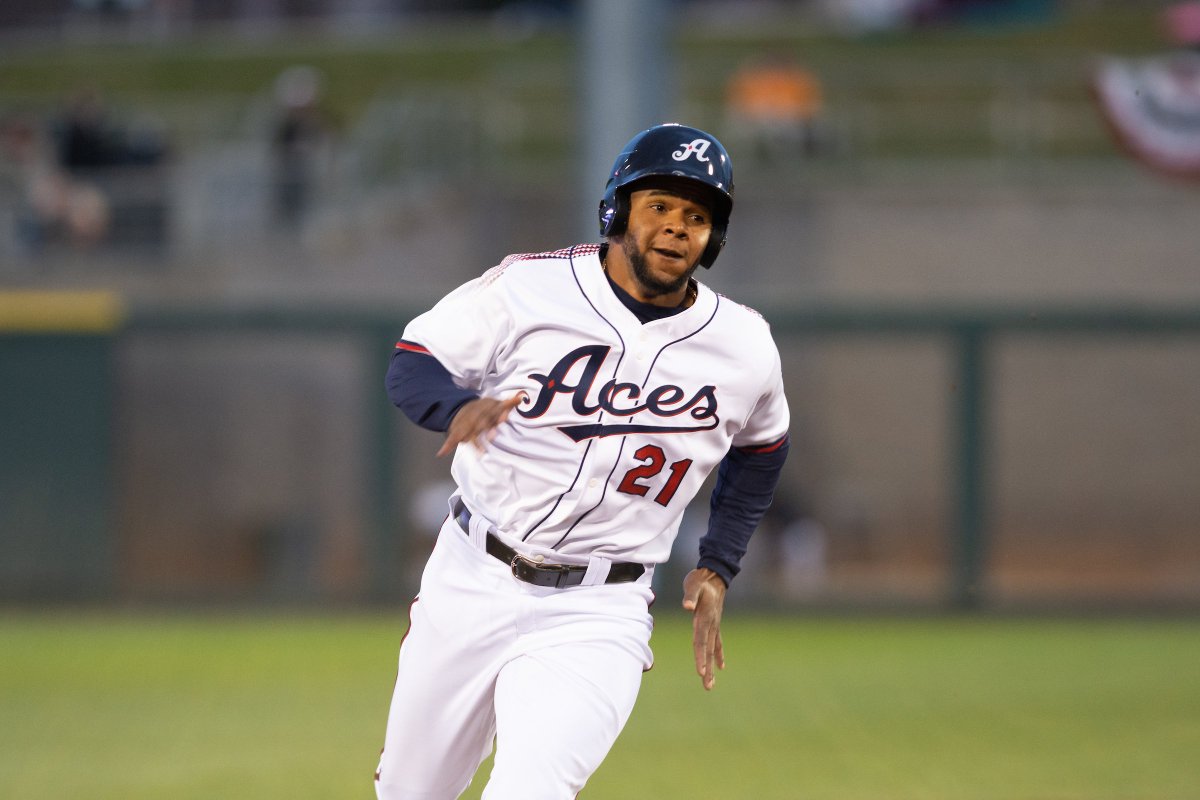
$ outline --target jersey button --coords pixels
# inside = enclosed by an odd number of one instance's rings
[[[598,478],[591,478],[588,483],[589,488],[594,488],[600,484]]]

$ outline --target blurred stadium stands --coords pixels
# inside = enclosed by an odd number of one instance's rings
[[[10,420],[0,457],[0,597],[357,602],[411,593],[427,540],[412,497],[448,465],[432,460],[437,436],[414,429],[386,407],[380,384],[388,350],[410,314],[509,253],[557,247],[579,238],[575,71],[568,3],[73,2],[0,4],[0,290],[105,290],[122,299],[126,317],[114,330],[54,332],[0,318],[0,408]],[[1194,185],[1154,177],[1115,148],[1087,89],[1092,59],[1104,51],[1139,53],[1160,49],[1155,5],[1091,2],[987,4],[997,16],[927,16],[897,30],[845,33],[818,3],[676,3],[674,107],[663,112],[721,134],[738,164],[738,204],[727,254],[706,282],[768,312],[779,334],[796,422],[780,517],[766,525],[736,598],[804,607],[855,604],[1200,608],[1200,505],[1192,499],[1200,468],[1200,336],[1197,332],[1200,194]],[[103,199],[103,234],[30,236],[30,172],[50,160],[65,102],[89,76],[104,93],[115,129],[161,142],[158,158],[76,177]],[[726,82],[749,57],[767,46],[796,54],[822,83],[823,147],[795,158],[759,153],[724,104]],[[324,125],[307,150],[307,200],[297,224],[281,224],[272,200],[279,178],[272,141],[282,110],[279,76],[299,64],[315,70]],[[983,334],[979,417],[964,420],[963,344]],[[62,400],[61,368],[97,386],[84,427],[64,426],[79,410]],[[34,492],[30,476],[75,474],[94,489],[68,509],[57,492]],[[964,556],[962,508],[975,490],[974,536]],[[690,517],[666,581],[694,546]],[[83,193],[81,219],[95,221],[95,195]]]

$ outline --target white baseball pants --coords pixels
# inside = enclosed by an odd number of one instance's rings
[[[607,754],[632,710],[644,671],[653,663],[649,645],[652,623],[648,610],[652,595],[647,576],[635,583],[605,584],[558,589],[533,586],[513,578],[509,566],[483,551],[477,535],[470,538],[451,517],[444,523],[422,579],[420,592],[411,609],[410,628],[400,648],[398,672],[375,786],[379,800],[454,800],[464,791],[496,742],[493,771],[483,794],[483,800],[569,800],[575,797]]]

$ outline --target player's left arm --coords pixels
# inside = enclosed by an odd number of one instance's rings
[[[685,577],[683,607],[693,613],[693,648],[697,672],[706,690],[713,688],[716,669],[724,669],[725,663],[720,627],[725,595],[729,584],[740,570],[740,563],[752,535],[771,503],[789,447],[787,434],[778,440],[763,446],[731,449],[718,467],[717,480],[711,499],[708,531],[700,543],[700,557],[697,567]]]
[[[738,572],[750,538],[770,505],[789,449],[788,431],[790,416],[784,389],[779,353],[766,330],[766,338],[753,351],[762,355],[762,381],[755,404],[734,435],[731,448],[718,467],[716,484],[711,498],[708,530],[700,543],[700,557],[696,569],[689,573],[684,582],[684,608],[693,613],[693,646],[696,668],[706,691],[715,684],[715,669],[724,669],[725,661],[720,628],[726,589]]]
[[[740,562],[747,550],[750,538],[770,506],[790,447],[789,439],[786,433],[776,441],[762,446],[731,449],[718,467],[716,484],[710,499],[710,512],[707,533],[701,540],[698,566],[713,571],[728,586],[740,570]]]

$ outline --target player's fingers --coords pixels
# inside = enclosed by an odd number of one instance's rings
[[[446,438],[437,452],[437,456],[444,456],[453,452],[458,445],[474,437],[474,428],[477,423],[481,408],[484,404],[481,397],[464,404],[455,414],[446,433]]]
[[[684,593],[682,601],[683,608],[688,611],[695,612],[698,606],[699,594],[699,585],[687,580],[684,586]]]
[[[524,399],[524,392],[517,392],[503,401],[491,401],[488,405],[485,414],[477,420],[476,429],[473,433],[473,438],[485,444],[493,441],[498,434],[498,427],[508,419],[513,409]]]
[[[461,444],[474,440],[477,435],[476,424],[466,420],[460,422],[456,420],[449,430],[445,439],[437,454],[439,456],[450,454]]]
[[[724,670],[726,665],[723,649],[723,642],[719,631],[718,629],[715,639],[715,661],[717,668]]]
[[[700,580],[696,570],[692,570],[684,579],[682,606],[685,610],[695,612],[698,606],[700,591],[704,583]]]
[[[702,620],[697,616],[693,621],[693,648],[695,664],[697,672],[701,677],[704,677],[708,659],[706,650],[707,632]]]
[[[712,689],[715,674],[714,665],[714,653],[716,630],[713,625],[713,621],[705,614],[698,614],[694,620],[694,627],[693,646],[697,672],[705,689]]]
[[[706,640],[706,672],[704,684],[706,690],[711,690],[715,683],[715,676],[717,659],[716,652],[718,645],[719,634],[717,632],[715,627],[711,627]]]
[[[495,429],[506,420],[512,410],[520,403],[524,396],[524,392],[518,392],[503,401],[490,398],[480,398],[468,403],[455,415],[445,440],[437,452],[438,457],[452,453],[460,444],[469,443],[482,453],[497,434]]]

